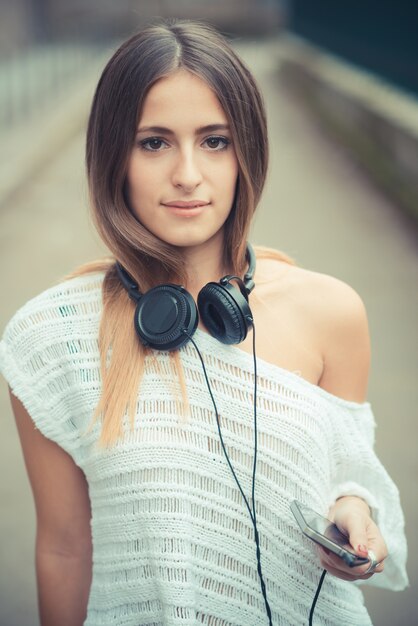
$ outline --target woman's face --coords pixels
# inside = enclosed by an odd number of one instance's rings
[[[223,226],[230,212],[233,203],[238,173],[238,166],[227,118],[215,94],[203,80],[184,70],[179,71],[156,82],[147,94],[138,128],[135,145],[129,160],[127,178],[128,197],[131,209],[140,222],[157,237],[175,246],[190,247],[199,245],[222,233]]]

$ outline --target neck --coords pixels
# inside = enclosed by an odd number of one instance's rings
[[[189,292],[195,297],[203,286],[209,282],[218,282],[220,278],[229,272],[223,265],[223,237],[216,237],[201,245],[191,248],[185,248],[183,252],[186,263],[188,275],[188,279],[186,287]]]

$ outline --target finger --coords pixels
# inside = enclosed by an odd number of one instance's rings
[[[331,574],[343,580],[349,581],[353,582],[357,580],[366,580],[370,578],[375,574],[381,573],[384,569],[384,565],[383,563],[376,567],[376,569],[366,574],[354,570],[354,568],[350,568],[349,570],[343,569],[336,567],[332,564],[328,562],[321,560],[321,566],[325,569]]]
[[[348,577],[347,579],[351,580],[356,577],[354,573],[350,567],[339,557],[331,552],[319,546],[318,552],[321,564],[324,568],[338,576],[341,574]]]
[[[370,563],[363,566],[358,566],[364,574],[371,563],[381,563],[388,555],[386,545],[381,535],[377,531],[377,535],[367,536],[367,528],[360,519],[355,521],[350,528],[349,542],[358,556],[370,559]]]
[[[335,576],[345,580],[353,581],[361,579],[361,580],[365,580],[371,577],[375,573],[381,573],[384,569],[384,563],[382,562],[377,565],[376,568],[369,572],[366,571],[371,563],[366,563],[365,565],[350,567],[338,556],[323,548],[318,546],[318,553],[322,567]]]
[[[321,567],[327,570],[327,572],[340,579],[353,582],[353,581],[357,580],[358,576],[353,573],[348,567],[347,570],[344,564],[342,568],[339,563],[335,564],[327,559],[321,559]],[[341,559],[338,560],[341,561]]]
[[[348,542],[356,554],[367,559],[368,553],[368,549],[376,547],[381,548],[385,546],[378,546],[380,534],[378,529],[372,519],[367,515],[361,514],[357,511],[348,515],[347,513],[344,518],[337,521],[337,524],[341,531],[348,536]],[[371,545],[372,543],[377,545]]]
[[[384,568],[384,559],[380,560],[377,557],[374,551],[370,549],[368,553],[369,563],[359,568],[361,576],[367,575],[367,576],[382,572]]]
[[[368,550],[372,551],[377,561],[380,562],[384,561],[387,558],[388,554],[387,546],[382,536],[378,533],[370,538],[368,544]]]
[[[371,578],[374,574],[378,574],[383,572],[384,570],[384,563],[379,563],[374,569],[366,574],[361,575],[357,576],[357,579],[364,580]]]
[[[318,547],[318,552],[320,559],[333,567],[337,569],[341,569],[343,571],[349,572],[354,569],[340,556],[330,551],[325,549],[322,547]],[[359,566],[353,566],[357,570]]]
[[[351,521],[349,535],[349,542],[352,547],[356,553],[358,555],[366,558],[368,555],[368,547],[369,539],[367,533],[367,527],[364,521],[364,518],[352,516]]]

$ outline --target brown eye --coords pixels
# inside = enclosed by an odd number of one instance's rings
[[[157,137],[151,137],[153,138],[148,138],[140,142],[140,146],[145,150],[152,151],[157,151],[161,150],[164,145],[166,145],[164,141],[161,139]]]
[[[204,143],[212,150],[215,151],[226,149],[230,142],[226,137],[218,136],[213,136],[207,138]]]

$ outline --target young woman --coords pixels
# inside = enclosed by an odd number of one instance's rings
[[[255,255],[247,241],[251,220],[264,185],[268,155],[265,114],[260,93],[248,69],[220,36],[207,26],[179,21],[149,27],[123,44],[110,60],[98,84],[90,116],[87,139],[87,167],[92,206],[98,228],[113,257],[91,265],[29,302],[11,319],[0,345],[1,367],[8,382],[37,511],[36,563],[42,626],[167,625],[248,626],[306,624],[322,570],[328,570],[315,612],[315,623],[338,626],[371,624],[356,580],[398,590],[406,586],[406,547],[398,491],[373,452],[373,415],[365,399],[369,362],[369,342],[365,310],[356,292],[338,280],[296,267],[284,254],[256,247]],[[347,536],[352,552],[368,561],[352,569],[336,555],[316,547],[301,533],[289,507],[294,499],[331,518]]]

